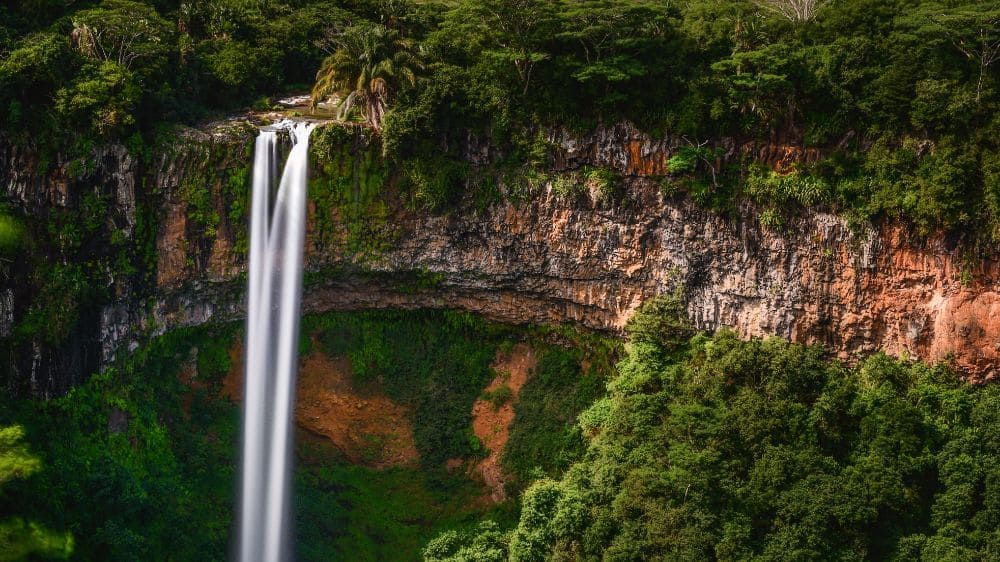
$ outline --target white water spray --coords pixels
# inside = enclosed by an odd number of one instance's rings
[[[275,130],[262,130],[256,141],[253,174],[247,306],[247,321],[242,473],[239,516],[239,559],[243,562],[276,562],[291,558],[289,553],[291,421],[297,365],[304,237],[305,232],[309,137],[315,125],[282,123],[276,127],[289,129],[293,144],[271,212],[270,206],[271,191],[277,175],[277,134]]]

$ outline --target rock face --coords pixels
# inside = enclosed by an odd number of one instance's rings
[[[664,173],[667,160],[686,140],[649,138],[625,124],[579,138],[553,132],[555,173],[590,165],[611,168],[624,176],[622,192],[610,199],[584,189],[568,196],[543,185],[526,197],[500,200],[486,207],[467,200],[443,215],[410,210],[394,195],[384,195],[385,243],[363,256],[347,249],[341,211],[312,199],[307,240],[308,275],[304,307],[312,311],[374,307],[444,307],[464,309],[509,322],[568,322],[599,330],[618,331],[644,299],[684,286],[690,318],[700,330],[730,327],[746,337],[774,335],[803,343],[822,343],[839,356],[851,360],[877,351],[934,361],[948,359],[973,382],[994,379],[1000,352],[1000,296],[994,287],[1000,271],[996,255],[973,259],[942,237],[915,237],[899,224],[883,224],[855,233],[837,216],[809,211],[787,219],[781,232],[762,227],[749,206],[738,220],[700,209],[684,196],[664,197],[655,176]],[[197,140],[222,146],[227,156],[204,165],[189,156],[165,157],[150,174],[156,189],[150,200],[157,214],[155,277],[145,287],[123,292],[102,307],[99,332],[102,357],[172,327],[241,317],[243,271],[245,264],[236,234],[246,227],[232,211],[235,202],[220,180],[211,184],[211,204],[219,220],[210,229],[196,223],[182,190],[192,165],[246,168],[252,130],[238,134]],[[722,140],[722,159],[749,157],[781,169],[795,162],[820,158],[820,152],[785,145]],[[9,199],[29,200],[22,180],[9,170],[0,179]],[[114,195],[124,217],[136,198]],[[43,204],[57,204],[59,190],[50,188]],[[470,161],[490,151],[469,144]],[[123,154],[117,178],[129,177]],[[52,179],[34,179],[33,185],[53,185]],[[317,226],[334,224],[334,236]],[[112,183],[139,185],[135,178]]]
[[[44,397],[62,394],[101,366],[101,305],[95,301],[80,305],[73,296],[66,296],[67,289],[75,286],[76,274],[85,271],[92,274],[100,290],[122,298],[134,294],[135,275],[120,275],[99,265],[102,259],[111,260],[116,251],[112,246],[110,233],[115,232],[118,246],[135,245],[137,219],[136,183],[141,177],[140,163],[120,144],[94,149],[86,160],[65,160],[57,155],[45,157],[35,150],[14,145],[0,139],[0,205],[14,212],[25,226],[19,252],[0,255],[0,373],[8,387],[16,393]],[[52,286],[48,292],[39,290],[38,277],[64,280]],[[81,226],[80,217],[86,213],[93,222],[94,236],[84,235],[89,226]],[[49,310],[54,316],[38,316],[38,302],[50,301]],[[73,325],[53,327],[53,319]],[[29,324],[33,326],[32,335],[24,335]],[[55,341],[54,332],[63,334]]]

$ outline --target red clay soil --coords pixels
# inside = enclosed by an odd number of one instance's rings
[[[301,360],[299,368],[295,414],[296,423],[303,429],[327,439],[353,463],[377,469],[415,464],[419,457],[406,408],[381,395],[373,394],[361,394],[351,385],[350,364],[346,358],[329,358],[317,350]],[[243,372],[243,345],[237,344],[230,349],[232,367],[223,382],[222,395],[235,402],[242,400]]]
[[[474,433],[490,451],[489,455],[474,467],[474,471],[479,474],[490,490],[490,497],[493,502],[500,503],[506,499],[505,484],[509,479],[502,471],[499,461],[508,440],[510,426],[514,419],[514,407],[517,402],[521,389],[533,373],[538,361],[534,349],[523,343],[515,346],[509,353],[505,354],[499,352],[492,366],[497,375],[485,390],[485,392],[493,391],[505,385],[511,388],[512,398],[497,410],[491,403],[481,399],[477,400],[472,409]]]

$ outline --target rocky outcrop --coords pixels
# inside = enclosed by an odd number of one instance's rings
[[[0,257],[0,371],[11,391],[45,397],[62,394],[101,366],[100,302],[78,303],[75,295],[63,297],[62,292],[78,286],[75,275],[84,270],[94,281],[96,291],[120,298],[132,297],[135,277],[107,268],[117,250],[111,246],[134,246],[137,222],[137,183],[142,176],[140,164],[121,144],[94,148],[85,159],[45,153],[0,139],[0,200],[4,213],[15,212],[23,226],[19,250],[11,254],[6,247]],[[52,317],[39,314],[40,293],[45,293],[51,314],[72,325],[54,329]],[[64,280],[43,291],[40,276]],[[52,332],[65,332],[54,342]],[[87,225],[83,225],[82,215],[87,214]]]
[[[443,307],[465,309],[508,322],[567,322],[598,330],[619,331],[644,299],[684,286],[690,320],[706,331],[728,326],[745,336],[777,336],[800,342],[823,344],[839,356],[849,360],[879,351],[929,360],[948,360],[976,383],[994,378],[1000,353],[1000,298],[995,285],[1000,269],[996,256],[973,259],[941,237],[915,237],[899,224],[885,224],[854,232],[837,216],[811,211],[787,218],[780,232],[760,226],[749,206],[735,220],[700,208],[683,196],[664,196],[658,180],[671,156],[686,139],[652,139],[623,124],[582,138],[553,132],[555,171],[569,171],[585,166],[608,166],[624,176],[623,188],[613,201],[584,190],[562,195],[546,184],[526,198],[502,199],[486,207],[468,200],[442,215],[410,210],[387,186],[381,223],[387,242],[362,256],[343,242],[350,234],[339,209],[310,202],[311,227],[307,240],[309,273],[304,306],[311,311],[376,307],[394,308]],[[101,343],[105,360],[117,349],[136,345],[140,337],[173,327],[241,317],[243,260],[236,234],[245,226],[235,219],[221,181],[212,184],[211,201],[220,220],[210,231],[193,224],[181,191],[186,167],[165,161],[153,175],[158,189],[157,262],[155,280],[144,294],[106,304],[101,315]],[[720,158],[755,158],[781,169],[791,162],[820,158],[820,152],[774,143],[744,143],[724,139]],[[245,132],[224,141],[232,158],[217,161],[216,166],[247,166],[245,148],[253,137]],[[333,235],[316,227],[318,223],[335,225]]]
[[[381,274],[340,274],[310,287],[305,296],[306,309],[317,311],[333,309],[443,307],[465,309],[508,322],[568,322],[595,329],[618,331],[644,299],[684,285],[690,319],[702,330],[730,327],[745,336],[778,336],[799,342],[824,344],[843,358],[855,358],[881,350],[891,354],[934,360],[950,359],[974,381],[993,379],[1000,352],[1000,323],[993,321],[1000,309],[1000,296],[992,287],[998,271],[996,261],[980,262],[972,273],[965,270],[959,252],[939,240],[912,241],[899,226],[855,234],[839,218],[825,214],[805,214],[781,232],[768,231],[752,220],[734,222],[705,211],[682,199],[664,199],[655,185],[638,180],[630,185],[626,202],[607,209],[582,196],[571,201],[546,191],[527,203],[500,203],[485,211],[432,217],[400,211],[393,217],[399,231],[396,245],[365,264],[367,270]],[[225,300],[210,292],[176,309],[190,312],[180,323],[198,323],[212,314],[204,312]],[[349,265],[340,254],[313,254],[313,268]],[[434,277],[434,287],[421,287],[397,273],[417,271]],[[238,317],[238,307],[223,316]]]

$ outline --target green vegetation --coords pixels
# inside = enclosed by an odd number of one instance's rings
[[[0,560],[21,560],[33,555],[53,559],[66,559],[73,551],[72,535],[51,532],[38,524],[15,517],[0,520]],[[38,458],[30,453],[23,442],[24,430],[21,426],[0,427],[0,485],[5,484],[11,480],[27,478],[41,469],[41,464]]]
[[[252,103],[269,107],[268,96],[313,85],[314,100],[337,94],[342,117],[350,119],[353,107],[379,135],[387,162],[407,180],[402,186],[416,204],[437,211],[469,191],[488,202],[500,184],[512,195],[544,178],[557,149],[545,140],[551,126],[582,132],[624,119],[655,135],[667,133],[686,142],[669,157],[670,193],[681,188],[703,205],[736,214],[741,197],[759,200],[771,226],[799,206],[823,206],[859,217],[903,216],[924,233],[939,229],[974,232],[990,240],[1000,239],[999,63],[1000,9],[990,3],[967,0],[844,0],[806,3],[795,0],[633,0],[610,2],[602,0],[284,0],[191,2],[175,0],[35,1],[0,7],[0,107],[8,137],[35,143],[48,159],[59,149],[82,154],[96,142],[130,139],[129,146],[146,147],[171,123],[188,122]],[[723,138],[816,148],[821,157],[775,175],[744,155],[721,161]],[[470,138],[489,143],[494,149],[470,167],[467,158]],[[616,181],[602,172],[584,171],[590,184],[611,187]],[[553,181],[567,195],[577,181]]]
[[[313,90],[314,103],[338,95],[341,124],[316,131],[310,197],[316,206],[314,235],[363,262],[397,240],[384,196],[398,192],[413,209],[440,212],[467,196],[481,209],[501,197],[524,198],[548,185],[567,199],[588,192],[606,205],[621,202],[628,183],[614,169],[586,166],[556,174],[558,130],[576,134],[625,120],[676,145],[657,181],[669,197],[682,192],[701,205],[732,216],[750,199],[766,228],[781,229],[788,214],[803,208],[825,208],[859,219],[900,216],[925,234],[940,230],[1000,242],[1000,9],[994,3],[968,0],[412,0],[31,0],[0,5],[0,135],[33,149],[39,174],[66,160],[73,205],[52,206],[29,218],[0,208],[0,256],[26,266],[29,302],[4,345],[58,349],[93,324],[113,280],[147,281],[154,272],[158,210],[151,186],[139,178],[134,238],[128,237],[104,187],[90,181],[95,146],[122,142],[146,171],[175,123],[193,124],[250,105],[267,108],[281,92]],[[770,340],[739,341],[731,332],[695,336],[676,295],[650,301],[629,324],[629,353],[609,385],[603,375],[614,349],[574,335],[569,348],[540,342],[567,340],[559,329],[528,330],[541,361],[520,395],[502,464],[525,494],[480,522],[476,485],[444,469],[446,461],[487,455],[470,428],[472,403],[481,396],[499,408],[513,397],[508,386],[483,395],[497,349],[524,333],[451,312],[376,312],[309,317],[302,346],[349,358],[359,389],[384,393],[410,411],[421,465],[379,472],[349,465],[320,443],[303,438],[297,479],[300,558],[405,559],[452,560],[822,559],[971,560],[1000,558],[1000,389],[962,386],[948,369],[875,356],[852,368],[827,359],[821,350]],[[218,397],[235,327],[171,332],[51,402],[0,400],[0,557],[32,552],[39,557],[121,560],[225,558],[232,516],[237,408]],[[179,148],[185,168],[178,195],[202,245],[228,223],[243,253],[249,171],[231,150],[188,143]],[[739,148],[764,144],[816,154],[782,166],[759,162]],[[431,290],[442,280],[418,272],[407,290]],[[10,368],[1,374],[12,391],[29,383],[10,380]]]
[[[13,252],[20,245],[24,228],[20,221],[13,217],[6,214],[0,214],[0,253],[5,254]]]
[[[435,312],[371,312],[345,316],[325,316],[306,323],[305,330],[317,334],[316,341],[328,356],[347,356],[350,360],[353,374],[358,384],[382,391],[390,398],[410,408],[413,418],[415,440],[423,465],[439,469],[447,459],[481,455],[486,453],[471,429],[471,412],[473,403],[494,375],[490,367],[501,337],[510,333],[505,329],[463,314]]]
[[[132,263],[128,257],[115,261],[114,256],[98,251],[97,246],[112,246],[116,241],[111,233],[119,232],[108,226],[109,219],[106,200],[93,191],[82,193],[80,204],[75,208],[51,208],[39,218],[2,217],[5,243],[0,243],[0,250],[30,265],[30,283],[35,289],[26,314],[17,320],[12,339],[17,342],[32,342],[54,346],[64,343],[78,328],[83,317],[91,313],[107,291],[104,275],[107,271],[125,277],[132,273]]]
[[[359,107],[367,123],[375,130],[380,130],[387,106],[395,93],[403,86],[414,86],[421,66],[412,52],[412,41],[402,38],[398,31],[379,24],[368,23],[350,27],[336,38],[336,50],[323,63],[318,73],[312,92],[312,102],[314,106],[332,95],[339,97],[338,113],[341,118],[348,116],[354,107]]]
[[[542,351],[535,371],[521,390],[515,409],[515,423],[511,429],[508,442],[501,458],[503,467],[522,487],[541,475],[558,476],[573,462],[578,459],[585,449],[584,439],[576,423],[577,416],[595,401],[605,395],[606,373],[593,365],[585,371],[581,362],[594,359],[593,355],[584,353],[578,348],[551,347]]]
[[[149,560],[168,554],[179,560],[226,560],[233,516],[239,408],[222,397],[223,380],[233,367],[229,354],[240,325],[178,330],[159,337],[60,398],[47,401],[0,400],[0,424],[20,424],[24,429],[0,429],[0,544],[33,549],[41,557],[65,557],[71,548],[74,558],[101,560]],[[547,330],[522,330],[491,324],[470,316],[447,311],[333,313],[304,318],[303,354],[313,348],[350,359],[358,392],[379,392],[408,407],[422,464],[377,470],[349,464],[342,453],[322,438],[301,431],[297,439],[296,506],[298,559],[416,560],[429,539],[448,529],[465,530],[485,515],[511,525],[517,515],[514,501],[490,509],[480,502],[485,490],[462,471],[447,472],[445,459],[477,457],[486,453],[471,432],[471,405],[495,375],[489,367],[499,350],[521,337],[545,337]],[[539,343],[549,355],[578,363],[579,353]],[[547,399],[541,391],[522,394],[521,405]],[[549,452],[535,448],[533,462],[544,461]],[[596,345],[597,341],[580,335],[574,345]],[[21,439],[22,433],[34,451],[29,455]],[[579,366],[563,368],[576,376]],[[554,378],[564,371],[545,369]]]
[[[471,507],[481,490],[477,484],[460,476],[444,476],[413,468],[392,468],[380,471],[345,464],[329,454],[310,456],[309,445],[298,448],[306,449],[299,468],[296,484],[296,507],[298,559],[310,561],[347,560],[371,561],[418,560],[420,550],[439,530],[465,526],[469,520],[477,517],[477,512]],[[498,517],[511,519],[504,511],[493,510]]]
[[[538,479],[522,496],[519,523],[508,531],[493,525],[441,534],[425,549],[425,560],[742,560],[987,560],[1000,553],[1000,463],[1000,387],[972,388],[957,381],[950,369],[874,356],[852,369],[824,358],[822,350],[773,339],[742,341],[729,331],[682,340],[685,323],[660,317],[669,302],[647,306],[633,324],[628,356],[609,385],[610,394],[580,416],[580,430],[590,438],[585,454],[558,479]]]
[[[232,508],[237,410],[216,398],[222,375],[229,366],[225,348],[232,330],[182,330],[162,337],[112,368],[96,375],[63,397],[48,401],[5,401],[0,407],[2,419],[23,422],[29,442],[36,443],[44,468],[25,481],[10,484],[0,505],[2,513],[20,509],[25,516],[74,535],[76,548],[74,555],[83,559],[126,560],[148,559],[167,552],[180,559],[224,559]],[[191,386],[181,379],[186,375],[199,384]]]
[[[313,134],[310,147],[313,168],[308,195],[318,208],[314,216],[314,230],[319,242],[325,245],[342,247],[344,252],[362,261],[376,257],[395,240],[395,232],[388,220],[388,209],[383,190],[389,175],[389,171],[377,145],[361,128],[331,125],[317,129]],[[342,227],[346,232],[340,232],[337,227]],[[334,212],[338,220],[334,221]]]
[[[513,390],[506,384],[504,384],[493,390],[484,392],[479,398],[490,403],[494,411],[498,411],[513,398]]]

